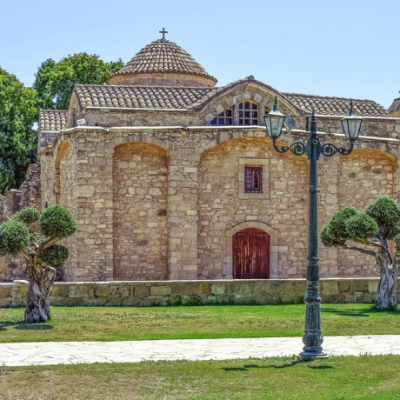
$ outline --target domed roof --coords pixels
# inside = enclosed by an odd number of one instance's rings
[[[138,52],[122,69],[110,76],[110,83],[122,83],[123,76],[139,76],[145,74],[162,74],[189,75],[189,76],[203,78],[204,86],[214,86],[218,80],[207,73],[207,71],[187,52],[175,43],[163,38],[151,43]]]

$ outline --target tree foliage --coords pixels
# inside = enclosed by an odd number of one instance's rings
[[[358,210],[353,207],[347,206],[335,214],[321,232],[321,239],[324,245],[328,247],[337,246],[374,256],[379,267],[381,277],[376,298],[376,308],[382,310],[393,310],[397,309],[397,287],[398,265],[400,262],[400,207],[393,199],[387,196],[382,196],[366,208],[363,212]],[[391,255],[389,243],[387,242],[391,240],[395,242],[396,248],[394,257]],[[356,245],[350,243],[355,241]],[[357,243],[363,245],[358,247]]]
[[[60,205],[55,205],[46,209],[41,216],[39,220],[42,234],[49,237],[55,237],[64,238],[70,235],[75,232],[76,228],[76,223],[71,213],[66,209]]]
[[[6,190],[15,187],[19,187],[25,178],[25,176],[28,165],[34,162],[36,158],[36,152],[37,134],[33,127],[38,115],[37,102],[37,97],[35,92],[32,88],[27,88],[13,75],[7,73],[4,69],[0,68],[0,191],[3,195]]]
[[[388,240],[392,240],[396,235],[400,234],[400,207],[393,199],[387,196],[382,196],[366,208],[364,212],[358,211],[355,207],[348,206],[334,214],[330,221],[321,231],[321,239],[325,246],[329,247],[334,246],[343,246],[347,240],[350,240],[364,244],[368,244],[375,245],[379,240],[385,243]]]
[[[12,218],[13,220],[21,222],[28,226],[29,226],[40,219],[41,215],[41,214],[36,208],[32,207],[27,207],[22,210],[17,212]]]
[[[41,213],[33,207],[28,207],[18,212],[9,220],[0,225],[0,256],[8,255],[15,256],[19,253],[24,254],[25,258],[32,256],[38,257],[43,265],[58,268],[63,266],[68,257],[68,249],[56,242],[73,234],[76,229],[76,223],[72,214],[66,209],[58,204],[50,207]],[[39,221],[40,232],[35,232],[31,227],[32,223]]]
[[[59,62],[49,59],[42,63],[36,74],[35,81],[32,87],[37,91],[40,101],[40,108],[68,109],[70,99],[75,84],[106,84],[110,75],[123,67],[123,63],[121,59],[107,63],[100,59],[98,55],[90,55],[86,53],[78,53],[64,58]]]
[[[387,196],[383,196],[366,208],[365,213],[376,221],[378,225],[385,229],[384,235],[388,240],[392,240],[400,231],[400,208],[398,204],[391,198]]]
[[[62,268],[68,258],[69,254],[69,250],[65,246],[58,244],[53,245],[53,246],[41,251],[40,254],[43,263],[50,266],[54,268]]]
[[[336,246],[341,245],[345,243],[345,241],[349,239],[349,235],[347,231],[346,224],[348,220],[358,214],[358,211],[354,207],[348,206],[335,214],[330,221],[329,224],[324,227],[321,233],[321,238],[325,246]]]
[[[7,221],[0,225],[0,255],[4,256],[8,255],[15,256],[23,250],[29,245],[29,240],[30,236],[28,227],[23,223],[16,220]]]

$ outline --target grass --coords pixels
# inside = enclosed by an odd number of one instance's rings
[[[290,359],[258,359],[223,361],[201,361],[147,362],[136,364],[99,364],[22,367],[0,367],[0,399],[51,400],[111,399],[116,400],[142,399],[167,400],[232,400],[303,399],[312,398],[320,400],[391,400],[400,398],[400,356],[364,357],[334,357],[330,359],[304,363],[299,363]]]
[[[0,342],[91,341],[137,340],[156,339],[209,338],[268,337],[302,336],[304,320],[304,305],[277,305],[253,306],[209,306],[136,308],[132,307],[52,307],[52,320],[45,324],[27,325],[21,322],[24,312],[22,308],[0,310]],[[365,335],[400,334],[400,312],[376,312],[367,304],[324,304],[321,308],[323,331],[324,335]]]

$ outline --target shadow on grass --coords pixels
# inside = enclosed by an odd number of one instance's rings
[[[293,367],[297,365],[304,365],[308,368],[318,370],[330,369],[334,369],[334,367],[329,365],[307,365],[313,362],[313,360],[305,361],[294,360],[281,365],[272,365],[262,366],[255,364],[243,365],[243,367],[226,367],[222,369],[227,372],[231,372],[242,371],[247,372],[254,368],[265,369],[269,368],[278,369],[283,369]]]
[[[54,329],[53,326],[40,323],[34,324],[27,324],[23,322],[7,321],[1,321],[0,324],[0,332],[5,330],[10,327],[14,327],[14,329],[21,330],[31,330],[36,331],[49,330]]]
[[[371,312],[371,310],[367,309],[362,309],[342,310],[330,308],[321,308],[321,314],[326,313],[330,313],[342,316],[359,317],[368,317]]]
[[[333,308],[325,307],[321,307],[321,313],[328,313],[335,314],[340,316],[359,317],[369,317],[371,313],[372,314],[376,314],[396,316],[400,316],[400,312],[399,310],[395,311],[381,311],[376,309],[374,305],[367,309],[352,309],[342,310]]]

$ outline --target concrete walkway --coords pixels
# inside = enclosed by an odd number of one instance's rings
[[[297,355],[303,347],[301,338],[286,337],[286,338],[212,339],[135,341],[93,342],[56,342],[34,343],[12,343],[0,344],[0,366],[20,366],[88,363],[138,362],[149,360],[155,361],[164,360],[217,360],[240,359],[253,357],[258,358]],[[331,356],[360,355],[400,355],[400,335],[383,335],[381,336],[347,336],[325,337],[323,347],[326,352]]]

